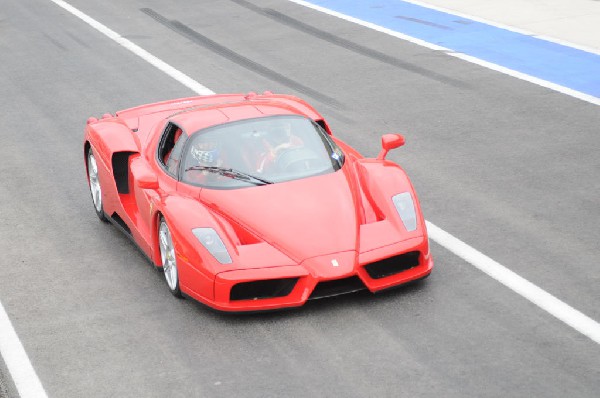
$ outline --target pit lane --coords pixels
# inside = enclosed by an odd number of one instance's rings
[[[550,396],[592,396],[598,389],[598,354],[594,344],[434,244],[437,269],[425,284],[376,296],[358,294],[310,304],[301,311],[236,318],[217,315],[194,303],[173,301],[160,278],[119,232],[96,223],[85,184],[80,146],[83,123],[88,116],[142,103],[191,94],[189,90],[45,2],[12,2],[4,12],[2,44],[10,55],[0,68],[4,77],[2,155],[2,252],[12,261],[0,283],[0,296],[49,396],[162,396],[176,390],[176,395],[317,396],[407,395],[496,396],[508,390],[524,394]],[[599,121],[598,108],[501,75],[289,5],[272,2],[259,3],[345,38],[453,80],[465,79],[470,89],[459,88],[358,54],[318,41],[227,2],[208,2],[194,18],[185,7],[159,7],[141,2],[129,4],[73,2],[82,10],[219,92],[261,90],[289,92],[294,89],[199,47],[149,19],[140,9],[149,6],[217,40],[220,45],[338,99],[350,121],[338,119],[329,104],[312,101],[332,122],[335,132],[367,155],[377,154],[379,134],[398,128],[407,133],[408,145],[391,156],[408,170],[421,197],[427,217],[598,320],[597,276],[588,265],[598,258],[595,195],[597,189],[594,130]],[[310,68],[295,61],[301,55],[310,60]],[[274,48],[267,40],[274,38],[287,45]]]

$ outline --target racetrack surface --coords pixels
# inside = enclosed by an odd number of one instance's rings
[[[194,95],[190,90],[47,0],[6,0],[0,10],[1,87],[0,184],[0,250],[2,254],[0,299],[49,397],[280,396],[496,397],[500,396],[597,397],[600,391],[600,346],[433,242],[435,272],[425,281],[374,296],[365,292],[312,302],[298,310],[252,315],[221,315],[191,300],[177,300],[170,295],[163,279],[124,235],[96,219],[85,179],[82,140],[86,117],[159,100]],[[216,92],[268,91],[297,94],[312,103],[329,121],[335,134],[369,157],[378,154],[381,133],[402,132],[408,143],[388,156],[406,169],[418,192],[426,218],[592,318],[600,321],[599,257],[600,181],[600,107],[288,2],[271,0],[133,1],[74,2],[74,6]],[[0,392],[15,395],[9,380]]]

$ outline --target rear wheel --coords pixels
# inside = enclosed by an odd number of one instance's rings
[[[97,163],[94,156],[92,149],[90,148],[87,155],[87,163],[88,175],[90,190],[92,198],[95,211],[100,220],[106,222],[108,221],[103,209],[102,196],[102,190],[99,178],[98,167]]]
[[[167,284],[172,294],[180,299],[182,296],[179,284],[178,271],[173,241],[169,228],[164,218],[162,216],[159,223],[158,238],[162,266]]]

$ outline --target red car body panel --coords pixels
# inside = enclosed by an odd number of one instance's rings
[[[388,160],[366,159],[345,143],[332,137],[345,155],[345,164],[336,172],[272,184],[238,189],[212,189],[186,184],[168,173],[157,159],[157,149],[167,122],[174,123],[188,133],[234,121],[276,115],[299,115],[318,122],[330,136],[331,131],[321,115],[305,102],[291,95],[232,94],[185,98],[145,105],[117,112],[115,116],[106,114],[102,119],[89,118],[85,131],[84,146],[85,156],[92,149],[98,165],[98,176],[102,188],[103,210],[107,217],[130,237],[157,267],[162,266],[158,243],[158,224],[160,215],[168,222],[174,244],[181,291],[212,308],[227,311],[253,311],[299,306],[311,298],[338,294],[364,288],[374,292],[426,277],[433,268],[425,224],[417,197],[410,181],[400,166]],[[228,264],[219,263],[191,232],[198,227],[213,228],[223,241],[232,261]],[[413,200],[417,227],[408,232],[391,198],[401,192],[409,192]],[[271,282],[280,284],[274,297],[245,296],[245,287],[260,288],[262,282],[267,288]],[[146,181],[157,181],[156,188],[148,189]]]

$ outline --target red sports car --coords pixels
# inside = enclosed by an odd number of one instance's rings
[[[414,189],[401,167],[385,158],[388,151],[404,144],[402,135],[389,134],[382,136],[382,149],[377,158],[367,159],[333,135],[327,123],[315,109],[297,97],[266,92],[193,97],[149,104],[89,119],[85,130],[84,155],[89,185],[96,213],[102,221],[110,221],[133,240],[156,267],[162,268],[169,289],[176,297],[189,296],[215,309],[226,311],[251,311],[300,306],[308,300],[350,292],[366,288],[374,292],[426,277],[433,267],[425,224]]]

